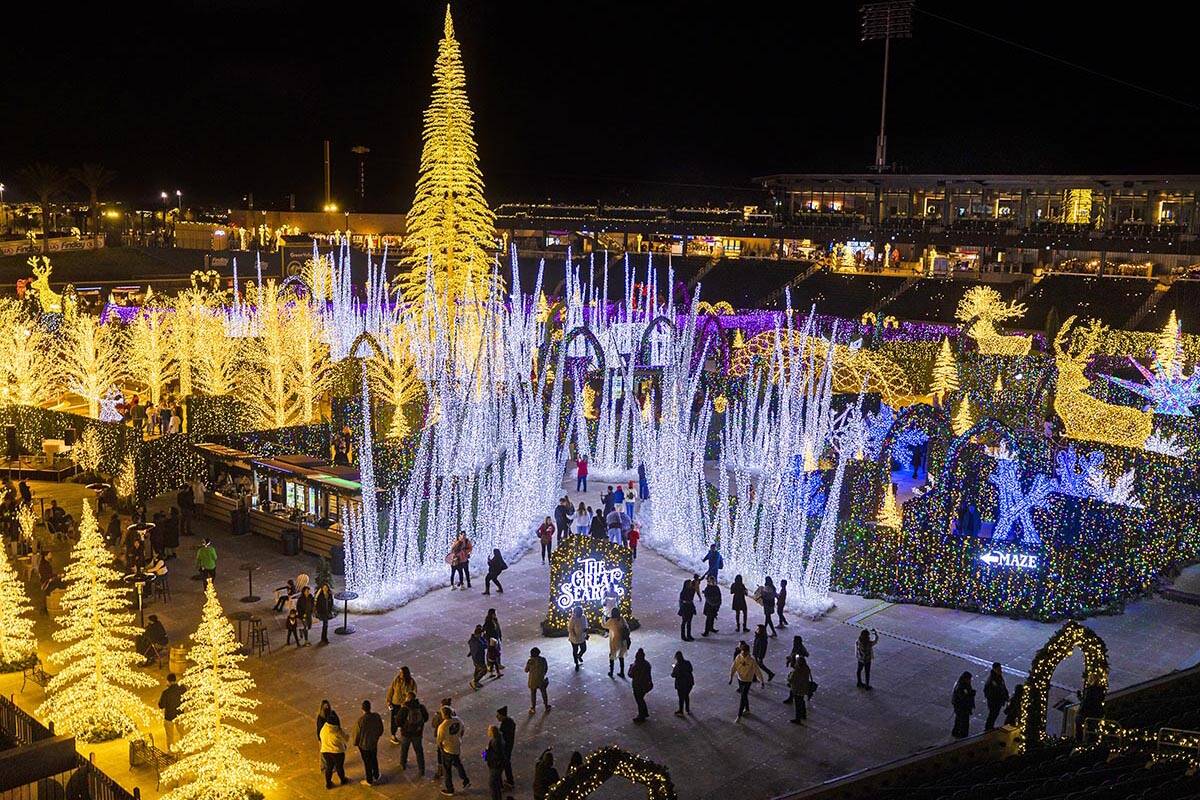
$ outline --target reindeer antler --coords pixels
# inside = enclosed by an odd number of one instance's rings
[[[1067,338],[1073,325],[1077,318],[1074,314],[1065,320],[1061,326],[1053,342],[1056,354],[1061,356],[1070,357],[1070,353],[1061,346],[1068,341]]]

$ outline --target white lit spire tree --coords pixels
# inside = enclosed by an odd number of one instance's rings
[[[232,625],[225,616],[211,581],[206,584],[205,601],[199,626],[192,635],[188,658],[191,664],[181,678],[185,689],[177,722],[185,732],[177,745],[180,760],[163,770],[162,780],[176,786],[163,796],[163,800],[247,800],[259,796],[274,783],[270,775],[278,770],[277,765],[248,759],[241,752],[246,745],[262,743],[264,738],[247,730],[259,719],[254,711],[260,701],[246,695],[255,688],[254,680],[239,666],[245,657]]]
[[[123,355],[124,335],[119,326],[100,324],[97,318],[84,314],[77,314],[72,318],[64,321],[60,339],[59,358],[68,388],[87,403],[89,417],[98,418],[100,410],[100,401],[108,391],[125,377],[125,361]]]
[[[34,624],[30,616],[32,609],[23,583],[12,567],[5,547],[0,554],[0,672],[22,669],[28,666],[36,659],[37,643],[34,633]]]
[[[140,633],[129,610],[129,589],[120,583],[121,574],[112,566],[113,557],[105,548],[90,504],[85,500],[80,518],[80,535],[63,574],[66,586],[61,602],[62,610],[53,639],[67,646],[48,657],[52,664],[63,665],[47,686],[47,698],[39,708],[37,714],[56,723],[56,731],[91,743],[121,737],[150,722],[151,710],[132,690],[156,686],[156,680],[134,670],[143,657],[135,651],[134,637]]]
[[[143,309],[128,326],[129,346],[126,350],[128,372],[135,382],[147,387],[150,401],[156,405],[161,403],[164,389],[175,377],[175,363],[169,330],[168,313],[160,308],[147,307]]]
[[[432,284],[437,298],[449,309],[463,301],[480,302],[491,298],[498,288],[491,268],[494,243],[494,215],[485,200],[471,113],[465,86],[465,73],[448,6],[444,23],[444,37],[439,43],[431,102],[424,116],[423,149],[413,205],[406,218],[404,272],[400,278],[406,300],[419,306],[428,284]]]

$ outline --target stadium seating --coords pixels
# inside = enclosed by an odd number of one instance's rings
[[[987,285],[997,290],[1005,300],[1011,300],[1021,283],[985,283],[968,279],[946,278],[924,278],[880,310],[880,314],[893,316],[900,320],[951,323],[955,323],[955,313],[958,303],[967,290],[975,286]]]
[[[1021,326],[1032,330],[1043,328],[1050,309],[1055,309],[1060,320],[1075,313],[1083,318],[1096,318],[1113,327],[1121,327],[1133,316],[1153,291],[1154,282],[1148,279],[1058,274],[1051,274],[1036,284],[1023,300],[1028,309]]]
[[[1200,333],[1200,280],[1182,279],[1174,282],[1153,308],[1139,323],[1138,328],[1145,331],[1159,331],[1167,321],[1172,310],[1176,312],[1177,318],[1182,324],[1185,333]]]
[[[815,302],[819,314],[828,314],[855,320],[875,303],[899,288],[905,279],[897,276],[857,275],[818,272],[800,283],[792,289],[792,304],[795,309],[805,311]]]

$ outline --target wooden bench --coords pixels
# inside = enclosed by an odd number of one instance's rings
[[[168,753],[157,748],[154,743],[152,734],[146,734],[144,738],[131,740],[129,746],[129,759],[131,768],[147,764],[154,767],[156,774],[156,792],[161,787],[161,773],[163,769],[175,763],[178,759],[175,755]]]
[[[23,692],[28,681],[31,681],[45,689],[53,676],[45,671],[45,670],[39,658],[31,665],[23,669],[22,684],[21,691]]]

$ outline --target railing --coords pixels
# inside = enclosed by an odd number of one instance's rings
[[[33,743],[54,737],[53,725],[47,726],[23,710],[9,697],[0,696],[0,730],[19,745],[29,745]]]
[[[141,800],[140,790],[136,787],[131,792],[127,790],[99,768],[90,757],[85,757],[81,754],[77,754],[77,768],[85,771],[87,775],[90,800]]]

